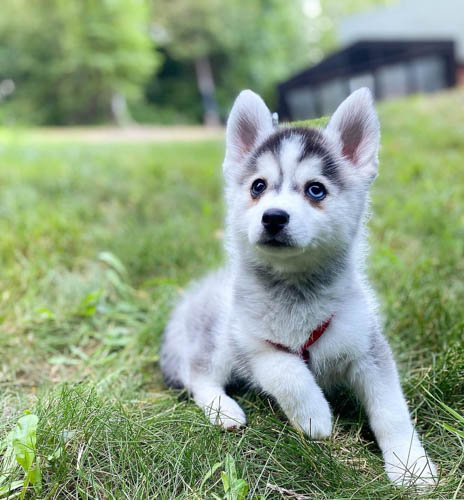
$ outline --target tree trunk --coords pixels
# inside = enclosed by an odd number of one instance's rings
[[[114,122],[119,126],[126,126],[130,125],[134,123],[128,108],[126,100],[124,95],[120,93],[115,92],[112,96],[111,101],[111,112]]]
[[[194,60],[198,88],[202,98],[204,114],[204,124],[207,126],[218,126],[220,123],[220,119],[215,94],[215,85],[210,61],[208,57],[204,56]]]

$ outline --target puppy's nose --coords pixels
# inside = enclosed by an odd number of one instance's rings
[[[262,219],[262,223],[266,230],[269,235],[274,236],[277,234],[288,224],[290,216],[286,211],[279,209],[267,209],[263,214]]]

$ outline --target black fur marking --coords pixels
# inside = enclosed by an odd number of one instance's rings
[[[343,188],[344,184],[342,178],[341,178],[339,169],[337,164],[331,156],[327,155],[328,156],[323,157],[323,165],[322,174],[327,178],[333,183],[340,188]]]
[[[299,128],[295,129],[302,138],[303,140],[303,149],[298,161],[301,161],[306,158],[312,156],[319,156],[323,158],[328,157],[329,153],[325,143],[323,135],[318,130],[309,128]]]
[[[320,132],[314,129],[304,129],[297,129],[303,138],[303,143],[304,145],[302,153],[297,161],[301,161],[304,159],[311,156],[317,156],[321,157],[323,164],[322,174],[330,180],[334,184],[341,188],[343,187],[343,182],[341,178],[337,163],[325,145],[324,138]]]
[[[323,163],[322,174],[330,180],[334,184],[341,188],[343,187],[343,182],[336,162],[326,145],[324,137],[321,132],[315,129],[307,127],[282,128],[274,133],[255,150],[249,163],[248,173],[250,173],[250,169],[256,169],[256,164],[257,158],[267,152],[271,152],[274,156],[278,156],[284,140],[297,136],[301,137],[302,143],[302,151],[298,159],[299,163],[310,156],[317,156],[321,158]]]

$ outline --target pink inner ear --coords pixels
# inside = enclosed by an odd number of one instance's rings
[[[257,125],[250,120],[250,118],[246,116],[239,116],[237,123],[237,134],[241,148],[244,153],[248,153],[252,150],[257,138]]]
[[[356,164],[358,160],[358,153],[361,142],[363,137],[364,128],[361,118],[356,120],[351,120],[343,125],[341,137],[342,141],[343,147],[342,151],[344,156],[348,158],[352,163]]]

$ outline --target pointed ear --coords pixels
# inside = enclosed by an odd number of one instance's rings
[[[240,162],[249,154],[262,138],[270,133],[273,128],[272,117],[270,112],[261,97],[250,90],[244,90],[238,96],[235,101],[227,122],[226,141],[226,154],[225,163],[232,162]]]
[[[327,132],[334,135],[341,145],[342,154],[357,167],[372,170],[374,176],[377,170],[379,142],[380,138],[380,130],[378,118],[375,109],[372,95],[369,89],[365,88],[361,88],[353,93],[341,103],[331,118],[327,126]]]

